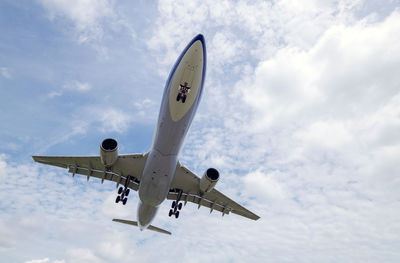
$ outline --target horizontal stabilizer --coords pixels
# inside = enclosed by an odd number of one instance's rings
[[[122,223],[131,225],[135,226],[139,226],[138,225],[137,221],[133,221],[120,219],[114,219],[111,221]],[[171,235],[171,232],[167,231],[157,227],[150,225],[147,229],[161,233],[162,233],[166,234]]]

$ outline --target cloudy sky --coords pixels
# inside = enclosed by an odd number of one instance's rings
[[[0,261],[25,263],[138,262],[400,262],[400,0],[358,0],[188,1],[39,0],[35,1],[1,0],[0,8]],[[231,214],[225,217],[194,205],[185,206],[178,220],[167,217],[170,202],[163,203],[153,224],[171,231],[173,235],[167,236],[111,222],[114,217],[135,219],[138,196],[132,195],[126,206],[115,205],[116,185],[76,176],[73,180],[66,171],[33,163],[31,155],[96,155],[102,138],[111,137],[118,139],[121,153],[146,152],[150,147],[165,82],[171,68],[183,48],[198,33],[205,35],[208,57],[207,74],[203,98],[179,159],[185,166],[199,174],[209,167],[217,167],[222,175],[217,188],[262,217],[255,222]]]

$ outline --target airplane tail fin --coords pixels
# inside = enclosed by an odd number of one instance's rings
[[[151,225],[149,225],[147,229],[161,233],[162,233],[166,234],[171,235],[171,232],[165,230]],[[120,219],[114,219],[111,221],[122,223],[131,225],[135,226],[139,226],[138,225],[137,221],[133,221]]]

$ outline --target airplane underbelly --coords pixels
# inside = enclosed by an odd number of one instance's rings
[[[140,201],[139,200],[138,211],[137,209],[139,227],[144,228],[148,226],[154,218],[157,212],[158,208],[158,207],[153,206],[145,204]]]
[[[149,154],[143,173],[139,187],[139,196],[141,201],[146,204],[154,206],[157,206],[166,199],[168,193],[170,189],[170,185],[174,175],[177,161],[176,156],[164,156],[156,150],[153,149]]]

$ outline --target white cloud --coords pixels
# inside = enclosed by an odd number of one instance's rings
[[[62,86],[62,89],[56,90],[51,91],[47,96],[49,99],[53,99],[62,96],[65,92],[66,91],[75,91],[81,93],[86,93],[92,89],[92,87],[89,83],[85,82],[81,82],[76,80],[72,81],[70,81]]]
[[[50,19],[54,19],[60,17],[70,19],[75,25],[76,30],[79,34],[79,42],[89,42],[96,39],[102,38],[103,34],[103,30],[101,25],[102,19],[113,16],[114,14],[113,8],[111,4],[108,0],[102,0],[98,1],[92,0],[83,0],[85,1],[77,0],[70,1],[62,0],[40,0],[41,4],[46,8],[49,13]]]
[[[65,84],[63,88],[68,90],[72,90],[80,92],[86,92],[90,90],[91,89],[91,85],[88,83],[86,82],[75,81]]]
[[[76,91],[80,93],[86,93],[92,89],[92,87],[89,83],[85,82],[82,82],[74,80],[75,81],[70,81],[67,83],[63,85],[62,89],[52,91],[46,96],[50,99],[53,99],[62,96],[65,92],[66,91]]]
[[[241,59],[240,55],[243,54],[241,51],[244,47],[244,43],[234,35],[229,33],[217,32],[210,41],[208,54],[209,60],[209,66],[214,68],[215,71],[223,73],[222,69],[224,64],[231,64],[240,60]]]
[[[286,198],[286,194],[284,189],[284,185],[280,183],[277,179],[280,174],[278,173],[264,173],[259,170],[250,173],[245,175],[243,181],[245,185],[245,194],[251,196],[255,196],[259,200],[264,200],[270,202],[275,202],[281,199]]]
[[[15,233],[13,233],[13,232],[7,224],[7,223],[0,219],[0,250],[1,252],[5,252],[10,250],[14,248],[16,244]],[[0,159],[1,161],[1,156]],[[1,181],[0,184],[1,186]]]
[[[302,51],[290,48],[285,48],[279,51],[276,56],[259,64],[255,71],[254,79],[249,83],[241,83],[247,87],[243,91],[245,99],[248,105],[258,110],[263,119],[262,123],[274,122],[276,123],[289,121],[295,116],[305,121],[317,118],[356,118],[375,111],[398,92],[396,81],[400,60],[398,47],[395,43],[399,41],[399,14],[395,12],[382,23],[374,24],[367,24],[363,21],[352,27],[336,26],[329,29],[310,51]]]
[[[77,248],[73,249],[69,249],[68,253],[72,261],[73,262],[77,262],[77,263],[81,262],[85,262],[89,263],[91,262],[95,263],[100,262],[105,262],[98,257],[89,249],[85,248]]]
[[[65,260],[56,260],[50,261],[50,259],[48,258],[43,258],[45,259],[40,259],[25,261],[25,263],[66,263]]]
[[[24,263],[45,263],[50,262],[49,259],[50,258],[46,258],[42,259],[34,260],[27,261]]]
[[[47,15],[52,22],[60,25],[60,30],[69,32],[72,31],[73,37],[78,43],[87,45],[94,49],[97,53],[99,58],[105,60],[109,60],[109,48],[106,43],[110,34],[119,34],[132,39],[136,39],[136,33],[134,27],[124,15],[120,10],[115,9],[115,1],[107,0],[74,0],[70,1],[66,0],[36,0],[47,10]]]
[[[2,182],[6,177],[5,171],[6,163],[6,158],[5,154],[0,154],[0,185]]]
[[[316,147],[326,147],[335,150],[339,150],[345,147],[353,142],[355,138],[354,138],[350,127],[346,127],[346,123],[329,120],[325,121],[318,121],[313,123],[309,126],[303,130],[298,131],[300,132],[294,134],[295,139],[304,141],[308,145]]]
[[[117,261],[123,259],[125,255],[125,248],[121,243],[103,242],[101,244],[100,242],[98,249],[99,253],[103,258],[108,259],[108,262],[113,261]]]
[[[135,102],[134,105],[137,111],[136,114],[142,117],[146,117],[148,111],[150,111],[151,107],[154,107],[155,105],[154,101],[151,100],[147,98],[142,101],[138,102]]]
[[[70,125],[68,129],[62,132],[55,134],[55,135],[48,138],[40,138],[40,139],[39,143],[41,145],[35,148],[41,149],[35,154],[42,154],[55,145],[60,144],[69,140],[75,136],[79,135],[83,135],[86,134],[90,126],[91,122],[83,120],[81,118],[77,120],[72,120],[70,121]]]
[[[1,76],[2,76],[7,79],[11,79],[12,77],[12,76],[8,68],[6,67],[0,67],[0,72]]]
[[[228,66],[245,58],[263,59],[271,57],[280,47],[289,46],[305,50],[311,47],[327,29],[334,24],[349,23],[354,22],[353,11],[362,5],[362,1],[302,1],[300,5],[295,1],[288,1],[284,0],[272,2],[262,1],[211,1],[177,1],[163,0],[158,3],[159,14],[156,20],[153,34],[147,42],[150,49],[156,51],[156,58],[162,65],[168,65],[175,60],[179,50],[182,50],[188,40],[196,34],[205,33],[210,54],[210,62],[218,60],[217,66],[221,65]],[[219,56],[220,61],[214,57]]]
[[[102,125],[100,128],[103,132],[116,132],[121,133],[126,132],[132,120],[130,116],[126,113],[118,109],[110,108],[105,108],[107,109],[103,109],[100,116],[100,120]]]
[[[47,95],[49,99],[50,97],[50,99],[61,96],[63,93],[60,91],[53,91],[51,92]]]

